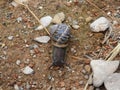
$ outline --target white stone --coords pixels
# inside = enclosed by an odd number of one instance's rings
[[[42,10],[44,8],[41,6],[39,6],[38,9]]]
[[[19,60],[17,60],[16,63],[18,65],[20,65],[21,61]]]
[[[51,39],[50,38],[49,36],[39,36],[41,37],[36,37],[34,40],[40,43],[49,43],[47,42]]]
[[[104,84],[107,90],[120,90],[120,73],[113,73],[115,74],[111,74],[109,77],[108,76],[104,82]]]
[[[22,21],[22,17],[18,17],[17,20],[18,24],[19,23]]]
[[[8,40],[12,40],[13,38],[13,36],[8,36]]]
[[[99,18],[92,23],[91,22],[90,27],[93,32],[97,32],[104,31],[108,28],[111,27],[110,21],[108,20],[104,17],[101,17]]]
[[[34,72],[34,71],[31,67],[27,66],[26,67],[22,69],[22,72],[27,75],[29,74],[33,74]]]
[[[111,74],[116,71],[119,65],[119,61],[112,61],[98,60],[92,60],[90,64],[93,72],[93,84],[96,88],[97,87],[101,86],[106,78]]]
[[[35,30],[41,30],[45,27],[49,26],[52,21],[52,17],[50,16],[44,16],[46,17],[42,17],[40,20],[40,23],[43,25],[39,25]]]
[[[62,12],[58,13],[53,17],[53,18],[52,22],[58,24],[62,23],[65,19],[65,14]]]
[[[77,29],[75,30],[79,29],[80,26],[78,25],[72,25],[73,29]]]
[[[17,7],[18,5],[19,4],[14,1],[12,1],[11,4],[12,6]]]

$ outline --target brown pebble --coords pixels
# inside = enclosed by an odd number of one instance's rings
[[[22,82],[20,81],[19,80],[16,84],[19,86],[21,86]]]
[[[85,65],[85,67],[84,67],[87,72],[88,72],[89,74],[91,69],[89,65]]]
[[[22,62],[20,65],[20,68],[24,68],[25,66],[24,62],[23,64]]]
[[[8,86],[14,86],[15,83],[16,85],[16,81],[14,80],[10,80],[8,84]]]
[[[35,65],[35,63],[34,62],[30,62],[29,67],[33,68]]]
[[[12,78],[15,79],[19,78],[18,77],[18,75],[16,74],[12,74]]]
[[[38,48],[34,48],[34,50],[36,54],[40,53],[39,49]]]
[[[64,87],[65,86],[65,82],[61,81],[60,84],[61,87]]]
[[[75,85],[77,87],[80,85],[79,82],[76,82]]]
[[[90,60],[89,59],[85,59],[83,62],[86,64],[90,64]]]
[[[77,0],[73,0],[74,4],[74,5],[78,5],[79,1]]]

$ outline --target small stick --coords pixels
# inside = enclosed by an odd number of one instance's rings
[[[87,88],[89,84],[89,82],[91,78],[93,75],[93,73],[91,73],[89,78],[83,90],[87,90]]]
[[[89,0],[86,0],[87,2],[93,6],[98,9],[104,14],[107,16],[109,16],[112,20],[116,20],[118,22],[120,21],[116,19],[115,18],[106,14],[105,11],[104,11],[101,9],[96,5]]]
[[[109,61],[112,60],[114,59],[112,58],[115,58],[120,51],[120,43],[118,43],[118,45],[111,51],[109,55],[106,55],[108,56],[104,59]]]
[[[14,0],[15,2],[21,5],[22,5],[28,9],[28,10],[34,17],[39,23],[40,24],[42,25],[42,26],[46,32],[50,35],[50,34],[46,27],[43,26],[42,23],[40,23],[40,22],[38,18],[32,11],[32,10],[29,9],[31,8],[27,7],[29,6],[22,3],[17,0]]]
[[[102,43],[103,44],[107,42],[107,41],[110,37],[112,33],[112,26],[111,26],[108,31],[108,36],[106,31],[105,37]]]

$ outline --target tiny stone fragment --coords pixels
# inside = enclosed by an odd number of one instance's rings
[[[34,40],[40,43],[49,43],[47,42],[51,39],[50,38],[49,36],[39,36],[41,37],[36,37]]]
[[[13,36],[9,36],[8,39],[8,40],[12,40],[13,38]]]
[[[90,69],[91,69],[89,65],[85,65],[85,67],[84,67],[87,72],[90,73]]]
[[[19,60],[17,60],[16,63],[18,65],[20,65],[21,61]]]
[[[53,18],[52,22],[58,24],[62,23],[65,19],[65,14],[62,12],[58,13],[53,17]]]
[[[22,17],[18,17],[17,20],[18,24],[19,23],[22,21]]]
[[[80,26],[78,25],[72,25],[73,29],[77,29],[75,30],[79,29]]]
[[[34,72],[34,71],[31,67],[27,66],[26,67],[22,69],[22,72],[27,75],[35,73]]]

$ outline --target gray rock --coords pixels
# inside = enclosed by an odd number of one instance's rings
[[[65,19],[65,14],[62,12],[58,13],[53,17],[53,18],[52,22],[58,24],[62,23]]]
[[[34,71],[31,67],[27,66],[26,67],[22,69],[22,72],[27,75],[35,73],[34,72]]]
[[[90,27],[93,32],[97,32],[104,31],[110,27],[111,27],[110,21],[108,20],[104,17],[101,17],[99,18],[92,23],[91,22]]]
[[[105,79],[104,84],[107,90],[120,90],[120,73],[116,73],[112,74],[108,77]]]
[[[52,21],[52,17],[50,16],[44,16],[46,17],[42,17],[40,20],[40,23],[43,24],[39,26],[34,30],[41,30],[45,27],[49,26]]]
[[[93,72],[93,84],[96,88],[97,87],[101,86],[106,78],[111,74],[116,71],[119,65],[119,61],[111,61],[97,60],[92,60],[90,64],[92,68]]]
[[[49,36],[39,36],[41,37],[36,37],[34,40],[40,43],[49,43],[47,42],[51,39],[50,38]]]

